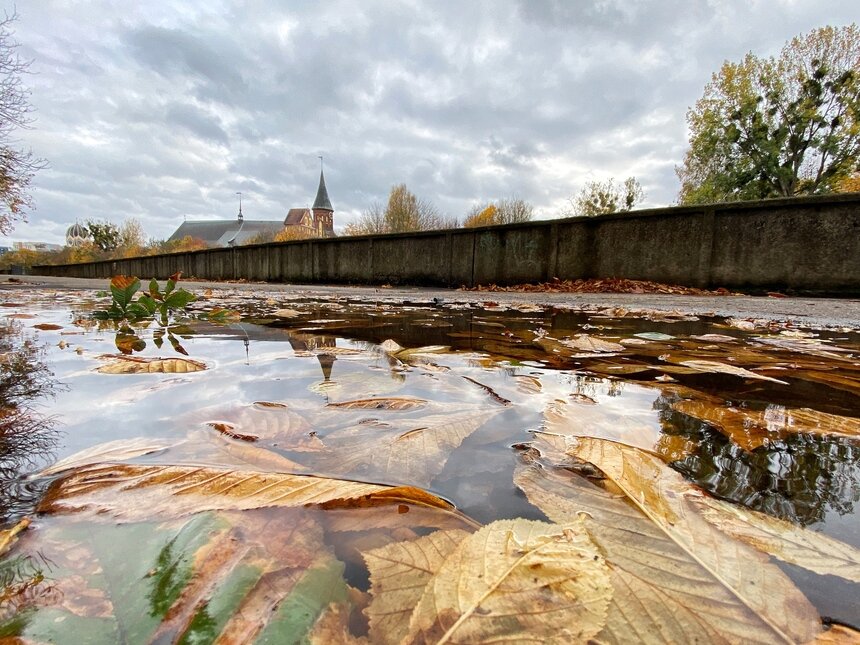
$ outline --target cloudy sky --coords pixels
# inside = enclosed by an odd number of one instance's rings
[[[402,183],[449,215],[460,216],[475,202],[516,195],[533,202],[540,217],[556,217],[586,181],[635,175],[646,190],[646,206],[666,205],[675,201],[678,185],[674,170],[686,148],[685,114],[724,59],[736,60],[749,50],[761,55],[776,53],[788,38],[825,24],[846,25],[858,17],[856,0],[615,0],[361,1],[208,0],[165,2],[31,0],[17,3],[16,37],[34,73],[26,79],[37,113],[34,128],[21,134],[22,142],[51,165],[34,180],[35,209],[10,239],[62,242],[66,227],[76,220],[138,218],[149,236],[166,239],[184,219],[233,218],[237,209],[236,191],[242,191],[246,218],[283,219],[287,208],[311,204],[317,187],[320,155],[325,156],[325,173],[338,229],[355,218],[374,200],[384,201],[392,184]]]

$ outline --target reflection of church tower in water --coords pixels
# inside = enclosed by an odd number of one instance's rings
[[[312,207],[313,219],[313,225],[320,236],[327,237],[334,237],[333,220],[333,216],[334,210],[328,195],[322,165],[322,157],[320,157],[321,165],[320,180],[317,194]]]

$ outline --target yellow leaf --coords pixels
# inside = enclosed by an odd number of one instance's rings
[[[602,643],[664,642],[677,643],[708,642],[763,643],[804,641],[814,636],[818,628],[817,617],[807,601],[780,570],[766,562],[764,556],[714,531],[703,531],[692,546],[674,535],[672,525],[654,521],[622,494],[613,494],[564,468],[546,468],[534,464],[517,466],[515,483],[551,520],[564,523],[581,517],[588,532],[606,558],[614,590],[605,627],[595,640]],[[692,525],[696,530],[708,524],[701,520]],[[643,498],[651,491],[642,490]]]
[[[763,620],[771,631],[770,641],[776,639],[790,642],[810,640],[819,630],[818,614],[805,598],[779,569],[768,562],[766,556],[727,536],[703,519],[684,497],[694,487],[658,458],[640,450],[612,442],[589,438],[581,438],[571,441],[569,454],[595,465],[626,494],[627,498],[668,537],[691,555],[741,603]]]
[[[828,536],[768,515],[705,496],[697,491],[691,491],[686,496],[707,520],[724,532],[744,542],[781,560],[823,575],[830,574],[860,583],[860,550]]]
[[[416,540],[397,542],[363,553],[370,575],[372,600],[365,612],[370,622],[370,637],[373,642],[396,645],[406,636],[411,616],[422,595],[427,582],[438,571],[445,559],[468,534],[465,530],[436,531]]]
[[[578,521],[564,526],[520,519],[496,521],[460,542],[428,582],[410,620],[406,643],[489,643],[526,641],[549,643],[585,643],[603,628],[612,591],[607,567],[602,556]]]
[[[344,645],[365,645],[369,642],[367,638],[354,636],[349,630],[349,613],[343,604],[332,603],[318,618],[308,636],[309,641],[311,645],[331,645],[335,644]]]
[[[111,359],[108,363],[98,368],[97,371],[104,374],[130,374],[153,373],[176,373],[180,374],[196,372],[208,369],[204,363],[190,359],[178,358],[170,358],[166,359],[125,356],[108,356],[101,357]]]
[[[127,520],[140,520],[158,517],[174,517],[210,510],[243,510],[270,507],[321,506],[325,508],[354,507],[406,503],[450,509],[450,504],[424,491],[410,487],[393,487],[302,475],[181,466],[146,466],[122,464],[83,467],[53,483],[38,508],[42,512],[68,512],[87,509],[99,514],[107,514]]]

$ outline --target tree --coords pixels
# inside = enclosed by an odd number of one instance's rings
[[[305,240],[317,237],[315,231],[302,226],[288,226],[274,235],[273,241],[278,242],[294,241]]]
[[[0,233],[7,234],[12,230],[15,221],[25,219],[26,212],[32,205],[29,189],[31,181],[36,171],[47,166],[45,161],[35,157],[31,151],[18,148],[13,137],[16,130],[26,128],[32,123],[32,107],[29,101],[29,91],[23,85],[22,76],[29,71],[30,62],[21,59],[17,52],[19,45],[15,40],[11,26],[18,17],[13,13],[0,20],[0,205]]]
[[[500,224],[507,224],[530,221],[533,216],[534,209],[531,204],[518,197],[511,197],[484,205],[474,205],[467,214],[463,226],[467,228]]]
[[[358,221],[347,226],[344,232],[349,235],[395,233],[452,228],[457,227],[457,221],[441,215],[432,203],[418,198],[403,184],[392,186],[385,208],[377,203],[372,204],[362,215]]]
[[[784,46],[779,56],[762,59],[750,53],[740,62],[725,62],[706,87],[703,96],[689,112],[690,146],[683,163],[676,171],[681,182],[680,202],[687,204],[824,193],[835,190],[841,181],[857,170],[860,157],[860,29],[854,24],[842,28],[824,27],[795,38]]]
[[[576,197],[570,201],[572,208],[565,214],[576,216],[591,216],[630,211],[644,199],[644,192],[640,184],[635,177],[628,177],[621,185],[617,185],[614,179],[603,181],[589,181]]]
[[[95,246],[104,252],[109,252],[117,249],[120,243],[120,231],[116,225],[110,222],[98,222],[93,220],[89,220],[86,225]]]
[[[146,236],[140,222],[135,218],[129,218],[120,225],[118,232],[118,247],[128,250],[139,249],[145,245],[146,241]]]

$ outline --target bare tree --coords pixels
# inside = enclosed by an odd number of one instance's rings
[[[358,220],[347,225],[344,230],[345,235],[355,235],[378,234],[385,233],[385,221],[384,210],[382,206],[379,202],[373,202],[361,215]]]
[[[378,234],[456,228],[458,224],[456,219],[442,215],[432,203],[417,197],[403,184],[392,186],[386,206],[376,202],[363,212],[358,221],[347,226],[345,230],[346,235]]]
[[[589,181],[576,197],[571,199],[571,209],[564,214],[575,216],[591,216],[629,211],[644,199],[644,192],[638,181],[633,177],[629,177],[620,185],[616,184],[614,178],[606,181]]]
[[[12,230],[15,221],[25,219],[26,212],[32,205],[29,187],[35,172],[45,167],[47,162],[34,156],[31,151],[18,148],[13,135],[17,130],[29,127],[33,120],[33,109],[30,103],[30,91],[23,85],[22,76],[29,72],[30,62],[20,58],[17,52],[19,45],[11,28],[18,16],[13,13],[0,20],[0,200],[3,210],[0,214],[0,233],[7,234]]]

